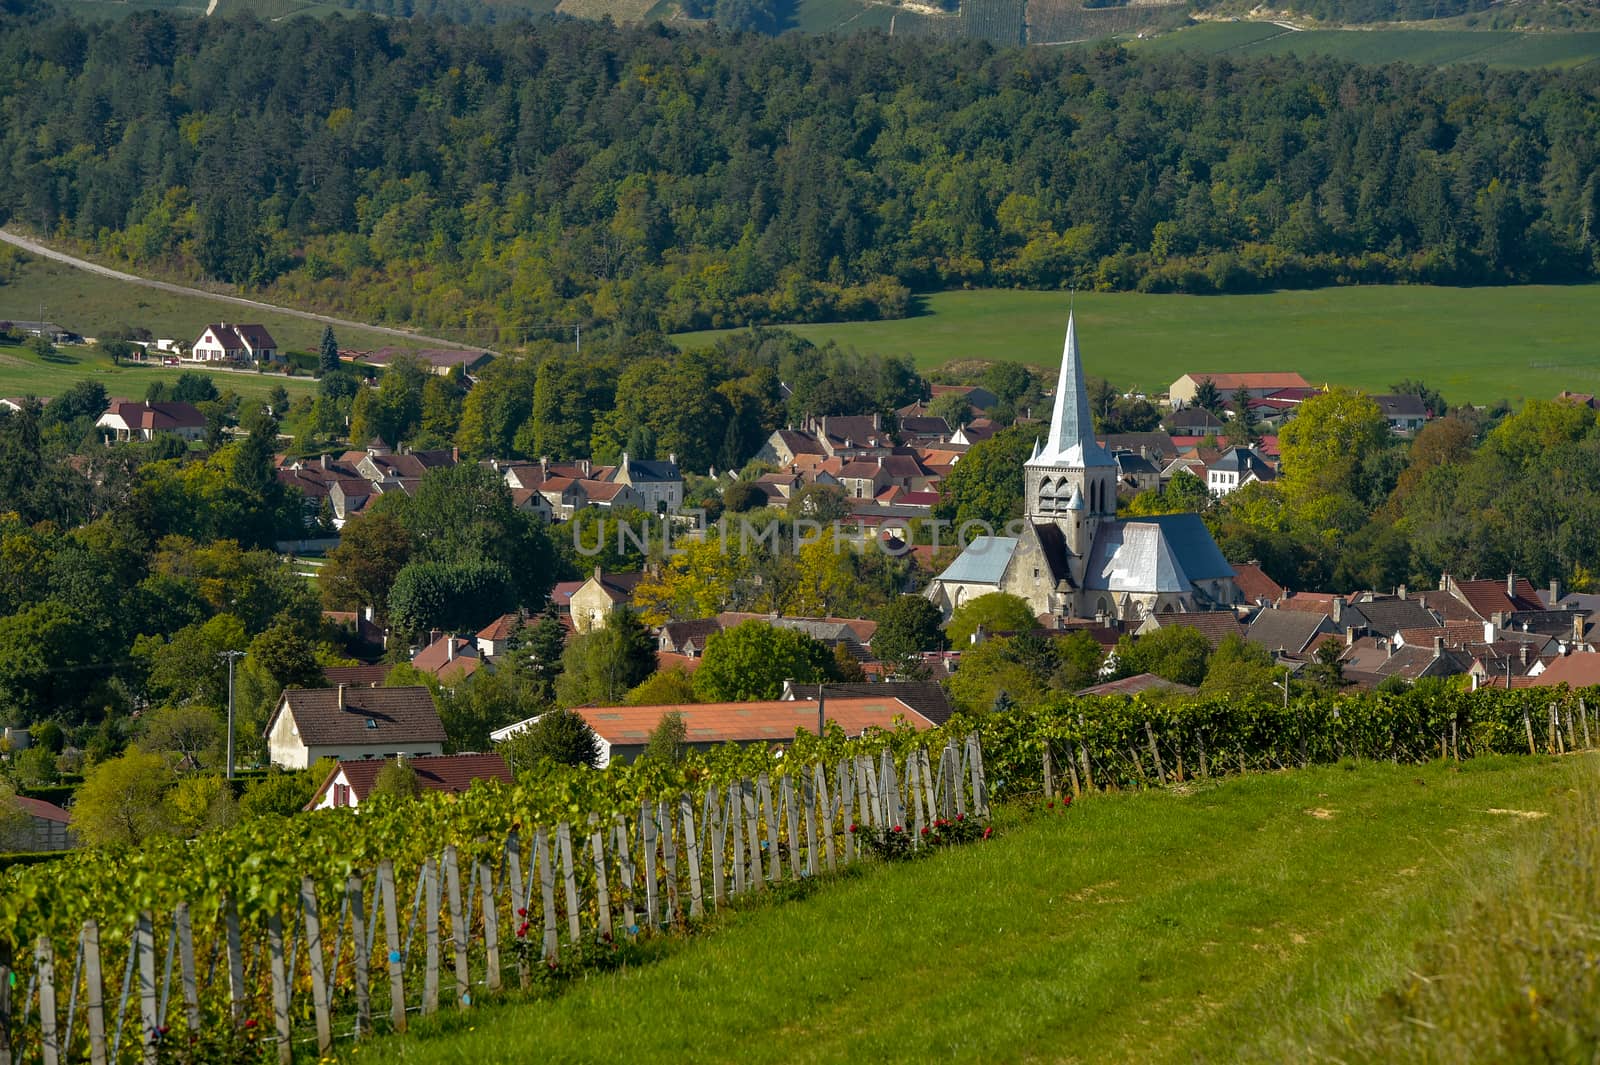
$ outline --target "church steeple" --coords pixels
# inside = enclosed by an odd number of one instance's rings
[[[1079,468],[1114,465],[1114,459],[1096,442],[1082,365],[1077,346],[1074,317],[1070,312],[1049,434],[1041,452],[1030,462]]]

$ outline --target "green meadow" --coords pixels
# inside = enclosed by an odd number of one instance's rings
[[[1416,286],[1362,286],[1230,296],[1151,295],[1132,293],[1078,293],[1075,299],[1080,346],[1088,372],[1127,388],[1163,392],[1184,372],[1298,371],[1314,384],[1336,384],[1381,391],[1403,378],[1421,378],[1456,402],[1488,403],[1500,399],[1547,398],[1561,391],[1600,392],[1600,346],[1594,342],[1594,322],[1600,322],[1600,285],[1451,288]],[[917,299],[918,313],[901,320],[797,325],[789,328],[819,343],[831,340],[857,350],[910,355],[925,369],[960,360],[1012,359],[1050,368],[1058,366],[1070,298],[1066,293],[1000,290],[940,292]],[[680,347],[710,342],[717,331],[676,336]]]
[[[1547,825],[1560,825],[1570,796],[1597,771],[1594,755],[1563,758],[1488,758],[1461,765],[1350,764],[1192,784],[1177,790],[1088,797],[1069,810],[1001,808],[997,838],[906,864],[868,866],[797,901],[755,905],[714,920],[708,934],[669,941],[642,967],[581,979],[556,997],[416,1019],[410,1034],[345,1051],[348,1061],[472,1063],[544,1060],[576,1063],[954,1061],[1174,1062],[1307,1059],[1305,1039],[1361,1022],[1472,909],[1516,881],[1520,855]]]
[[[1324,55],[1361,63],[1406,62],[1421,65],[1446,65],[1458,63],[1481,63],[1492,67],[1520,69],[1577,67],[1600,58],[1600,31],[1532,31],[1414,28],[1323,29],[1294,31],[1270,22],[1207,22],[1137,43],[1133,47],[1155,51],[1178,51],[1245,56],[1277,54]]]
[[[58,348],[56,355],[43,359],[27,348],[0,346],[0,396],[55,396],[80,379],[89,378],[100,381],[110,398],[142,399],[150,383],[156,379],[172,383],[182,372],[198,369],[194,366],[172,367],[155,364],[127,364],[115,367],[109,358],[91,346],[66,345]],[[212,376],[219,391],[232,390],[245,397],[264,398],[275,386],[282,385],[294,396],[315,387],[315,381],[309,376],[287,377],[283,375],[209,369],[200,369]]]

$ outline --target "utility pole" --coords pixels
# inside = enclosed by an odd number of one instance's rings
[[[228,664],[227,746],[226,755],[226,778],[231,782],[235,775],[235,714],[234,681],[235,662],[239,658],[245,657],[246,651],[230,650],[219,654]]]

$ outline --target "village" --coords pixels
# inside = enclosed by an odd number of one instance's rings
[[[323,612],[361,664],[326,666],[319,686],[283,690],[263,730],[262,765],[318,772],[306,809],[357,807],[373,793],[385,765],[404,764],[422,790],[460,791],[479,779],[513,780],[513,765],[499,750],[550,712],[576,715],[594,738],[593,766],[640,758],[667,721],[685,750],[728,744],[778,746],[829,721],[854,736],[870,729],[939,728],[960,712],[981,713],[1021,695],[1002,678],[984,684],[976,658],[986,643],[1022,640],[1088,649],[1071,695],[1176,698],[1200,693],[1206,671],[1135,670],[1140,647],[1188,640],[1202,658],[1247,658],[1286,702],[1297,687],[1369,692],[1435,679],[1468,688],[1583,687],[1600,681],[1593,620],[1600,596],[1535,585],[1515,573],[1483,578],[1440,573],[1436,585],[1333,592],[1283,587],[1255,560],[1225,560],[1198,512],[1137,515],[1133,501],[1162,496],[1176,481],[1199,491],[1191,500],[1218,499],[1280,477],[1279,433],[1303,405],[1329,392],[1293,372],[1183,372],[1163,397],[1118,397],[1157,407],[1160,424],[1136,431],[1099,433],[1072,321],[1053,388],[1007,420],[1034,438],[1022,472],[1022,514],[1003,529],[937,518],[942,486],[968,455],[1005,428],[989,415],[1000,399],[982,384],[932,384],[921,399],[890,412],[817,416],[774,430],[743,469],[688,471],[667,457],[479,459],[520,510],[589,556],[580,529],[641,547],[633,565],[555,582],[543,604],[525,605],[468,628],[391,633],[382,601]],[[899,621],[889,653],[874,650],[881,619],[906,614],[885,608],[868,616],[807,616],[747,609],[730,599],[687,617],[639,599],[681,543],[726,537],[734,513],[747,524],[765,514],[825,518],[834,552],[883,552],[905,562],[895,593],[929,608],[910,645]],[[642,615],[648,618],[649,676],[680,697],[670,702],[583,703],[494,725],[484,750],[465,750],[441,720],[437,699],[507,665],[537,625],[556,626],[564,645]],[[314,578],[345,530],[389,495],[413,496],[432,474],[467,464],[458,447],[415,450],[374,437],[351,449],[309,456],[275,455],[273,474],[322,534],[284,547],[292,564]],[[797,634],[837,663],[826,672],[771,678],[763,697],[703,698],[693,679],[725,634],[754,626]],[[189,345],[153,341],[134,357],[247,370],[283,369],[287,361],[262,325],[212,323]],[[93,424],[107,446],[174,438],[199,447],[208,421],[192,402],[113,399]],[[1420,395],[1370,396],[1395,440],[1415,438],[1435,415]],[[493,357],[463,349],[400,356],[468,388]],[[22,798],[35,828],[28,849],[70,847],[69,811],[38,798]],[[339,352],[340,363],[375,385],[396,352]],[[709,529],[704,505],[685,496],[689,478],[721,495],[721,530]],[[6,323],[59,344],[83,340],[53,323]],[[821,523],[784,546],[795,553],[824,539]],[[28,728],[6,729],[13,758],[31,744]],[[395,684],[396,664],[426,683]],[[19,413],[29,399],[12,396],[0,408]],[[1050,691],[1063,679],[1060,670],[1035,685]],[[1561,399],[1593,408],[1592,397],[1564,395]]]

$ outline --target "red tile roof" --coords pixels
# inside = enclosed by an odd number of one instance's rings
[[[1505,580],[1481,580],[1455,581],[1456,596],[1463,601],[1481,618],[1488,619],[1495,613],[1510,613],[1518,611],[1539,611],[1545,609],[1537,590],[1526,578],[1516,578],[1513,588],[1515,595],[1508,595]]]
[[[815,730],[817,719],[816,701],[766,701],[646,706],[585,707],[576,709],[596,733],[612,745],[636,746],[645,744],[663,716],[674,711],[684,718],[689,743],[757,742],[780,743],[791,741],[797,729]],[[920,729],[932,728],[935,724],[897,698],[828,698],[825,711],[828,720],[838,723],[849,735],[856,735],[870,727],[893,729],[898,716]]]
[[[1290,388],[1309,389],[1310,385],[1300,374],[1293,372],[1200,373],[1186,374],[1196,382],[1209,378],[1215,387],[1222,392],[1235,390],[1241,386],[1252,389],[1271,389],[1276,390]]]
[[[473,784],[482,780],[496,780],[508,785],[515,784],[514,778],[505,760],[497,753],[408,757],[406,762],[413,769],[420,787],[427,790],[454,793],[465,792]],[[370,794],[380,772],[387,763],[384,759],[340,760],[318,789],[309,806],[316,806],[341,771],[358,801],[364,801]]]
[[[1170,681],[1154,674],[1142,673],[1133,676],[1103,683],[1080,690],[1074,694],[1083,696],[1134,695],[1148,690],[1167,691],[1191,694],[1197,691],[1197,688]]]
[[[65,824],[69,822],[70,816],[67,811],[58,806],[43,800],[18,795],[13,798],[24,812],[33,817],[58,823]]]
[[[1270,578],[1258,564],[1248,563],[1236,563],[1231,566],[1235,572],[1235,583],[1248,602],[1274,602],[1284,594],[1284,589],[1276,582]]]
[[[1552,660],[1541,674],[1529,681],[1529,686],[1554,687],[1564,683],[1574,688],[1592,686],[1600,683],[1600,654],[1590,653],[1578,653]]]

